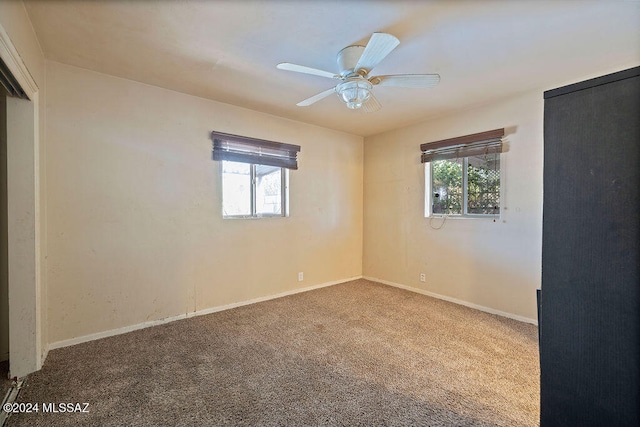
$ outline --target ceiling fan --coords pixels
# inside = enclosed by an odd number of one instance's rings
[[[389,86],[415,88],[431,88],[439,83],[441,77],[437,74],[411,74],[368,76],[374,67],[378,64],[401,42],[391,34],[376,32],[371,37],[366,46],[355,45],[344,48],[337,55],[337,62],[340,70],[339,74],[286,62],[277,65],[278,69],[320,76],[340,80],[336,86],[297,103],[298,106],[308,106],[334,93],[351,109],[362,109],[367,112],[374,112],[380,109],[381,105],[372,93],[373,86]]]

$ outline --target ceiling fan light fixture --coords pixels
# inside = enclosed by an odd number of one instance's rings
[[[349,80],[339,84],[336,88],[336,91],[341,100],[351,109],[358,109],[362,107],[363,103],[367,101],[371,96],[372,83],[364,79],[358,79],[356,80]]]
[[[400,42],[396,37],[390,34],[379,32],[374,32],[365,46],[356,45],[348,46],[340,51],[337,56],[337,60],[340,72],[336,74],[330,72],[292,63],[284,62],[277,65],[278,69],[330,78],[341,81],[337,85],[301,101],[295,105],[302,107],[307,107],[329,96],[335,92],[342,102],[346,104],[349,109],[361,109],[365,112],[370,113],[377,111],[382,107],[372,92],[373,85],[413,88],[429,88],[435,86],[440,80],[440,76],[436,74],[403,74],[376,76],[368,76],[371,72]]]

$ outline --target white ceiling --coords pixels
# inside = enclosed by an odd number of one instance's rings
[[[537,0],[463,1],[328,0],[190,1],[24,1],[45,55],[48,59],[337,130],[367,136],[532,89],[548,89],[610,72],[640,65],[640,1]],[[439,73],[442,82],[433,89],[373,88],[383,108],[375,114],[349,110],[333,95],[309,107],[298,107],[294,104],[336,84],[332,79],[277,70],[276,63],[289,62],[338,72],[335,56],[343,47],[354,44],[365,44],[373,31],[389,32],[402,42],[371,74]]]

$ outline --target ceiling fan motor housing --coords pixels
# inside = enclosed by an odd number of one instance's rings
[[[350,74],[354,73],[354,69],[363,53],[366,46],[352,45],[354,46],[349,46],[341,50],[337,55],[337,61],[339,68],[341,77],[346,77]]]

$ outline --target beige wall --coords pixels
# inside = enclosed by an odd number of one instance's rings
[[[362,267],[363,138],[345,134],[53,62],[47,62],[47,162],[49,325],[50,343],[57,342],[201,310],[253,299],[361,275]],[[221,196],[219,164],[211,160],[211,141],[208,134],[213,130],[301,145],[300,170],[290,172],[290,217],[255,220],[222,220],[221,215]],[[304,271],[304,282],[297,282],[297,272]]]
[[[541,267],[543,102],[541,90],[460,112],[453,116],[439,118],[365,139],[364,251],[363,275],[428,292],[532,320],[537,319],[535,289],[540,287]],[[470,134],[503,127],[507,129],[508,152],[502,155],[502,184],[503,212],[499,221],[483,219],[450,219],[438,230],[441,220],[424,218],[424,168],[420,161],[419,144],[426,142]],[[424,271],[427,281],[421,284],[419,276]]]
[[[14,103],[8,104],[8,114],[15,114],[15,121],[9,120],[9,134],[15,131],[15,135],[26,135],[26,139],[19,141],[8,140],[9,162],[8,178],[9,206],[9,223],[12,217],[11,194],[18,194],[19,203],[13,203],[16,223],[9,226],[9,232],[15,231],[16,241],[8,236],[10,319],[17,319],[10,324],[12,342],[17,341],[16,345],[11,344],[11,373],[20,376],[38,368],[46,353],[46,345],[48,341],[46,312],[47,290],[46,278],[43,273],[46,269],[46,240],[45,169],[39,159],[45,155],[45,132],[44,128],[46,95],[45,84],[45,60],[22,1],[0,1],[0,25],[26,67],[29,78],[37,87],[32,88],[32,100],[29,104]],[[28,271],[22,268],[10,268],[14,261],[14,267],[28,265]],[[11,274],[19,276],[18,280],[11,281]],[[31,145],[23,150],[25,142]],[[15,175],[10,171],[14,165]],[[29,241],[24,240],[24,236],[29,236]],[[25,197],[24,189],[30,194]],[[13,153],[17,156],[12,160]]]

